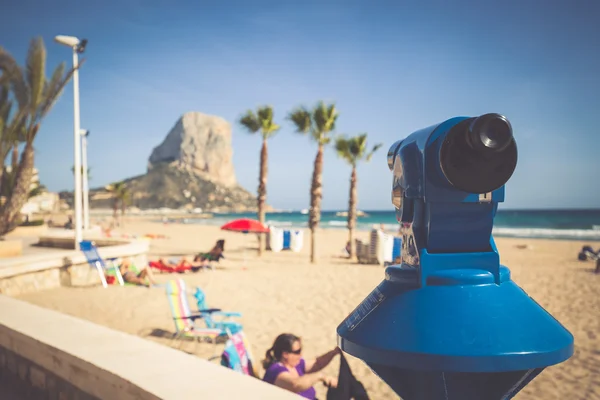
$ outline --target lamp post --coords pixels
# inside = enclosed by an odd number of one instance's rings
[[[83,230],[89,230],[90,226],[89,221],[89,197],[88,174],[87,151],[87,138],[91,132],[88,130],[82,129],[80,130],[81,140],[82,168],[82,180],[83,202]]]
[[[87,44],[87,39],[79,40],[78,37],[59,35],[54,38],[57,43],[70,47],[73,51],[73,65],[74,71],[73,75],[74,105],[74,197],[74,210],[75,240],[75,249],[79,250],[79,245],[82,239],[82,201],[81,178],[81,151],[80,120],[79,97],[78,54],[83,53]]]

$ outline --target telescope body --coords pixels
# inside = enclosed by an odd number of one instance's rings
[[[499,202],[504,201],[506,183],[514,172],[517,162],[517,148],[509,121],[500,114],[487,114],[476,118],[456,117],[416,132],[393,144],[388,153],[388,165],[393,174],[392,197],[402,236],[401,264],[386,267],[384,279],[337,328],[338,344],[343,351],[361,359],[399,395],[405,400],[479,400],[510,399],[545,368],[567,360],[573,353],[573,336],[545,310],[512,281],[509,269],[501,265],[492,234],[493,222]]]

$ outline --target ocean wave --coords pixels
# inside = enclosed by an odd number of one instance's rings
[[[561,239],[593,240],[600,240],[600,230],[572,229],[558,229],[536,228],[518,228],[496,227],[492,229],[494,235],[500,237],[536,238]]]
[[[347,226],[347,221],[329,221],[328,220],[327,225],[332,226],[338,226],[343,227]]]
[[[552,239],[575,240],[600,240],[600,228],[596,225],[591,229],[562,229],[540,228],[516,227],[506,227],[502,226],[493,228],[493,234],[497,237],[532,238]],[[286,228],[304,229],[308,228],[308,222],[305,220],[268,220],[267,224],[275,227]],[[221,225],[231,220],[220,216],[212,219],[198,219],[190,218],[179,222],[188,224]],[[346,229],[347,221],[333,220],[321,221],[321,228],[340,230]],[[358,222],[356,227],[358,231],[369,231],[374,228],[379,228],[381,224],[372,222]],[[385,231],[392,233],[398,232],[399,228],[398,224],[388,224],[383,224]]]
[[[278,227],[290,227],[294,226],[294,223],[291,221],[275,221],[267,220],[266,222],[266,226],[267,225]]]

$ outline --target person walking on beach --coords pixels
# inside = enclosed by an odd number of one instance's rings
[[[337,354],[340,354],[341,350],[337,347],[330,351],[312,360],[305,360],[302,356],[302,346],[301,339],[295,335],[287,333],[277,336],[273,345],[266,353],[266,357],[263,362],[263,366],[266,371],[262,380],[298,394],[303,397],[309,399],[316,399],[316,392],[313,387],[317,382],[322,382],[329,387],[337,387],[337,378],[325,375],[320,371],[328,365]]]

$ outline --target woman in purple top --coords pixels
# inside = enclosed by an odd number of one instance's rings
[[[302,356],[302,347],[300,338],[292,334],[281,334],[276,339],[272,347],[266,353],[266,358],[263,362],[263,366],[266,371],[262,380],[298,394],[303,397],[309,399],[315,399],[316,393],[313,387],[319,381],[323,382],[326,386],[333,387],[337,387],[337,379],[333,377],[327,376],[320,371],[327,366],[340,351],[337,347],[313,360],[305,360]]]

